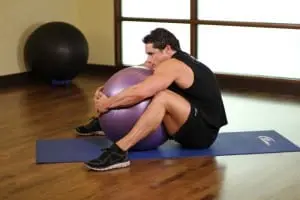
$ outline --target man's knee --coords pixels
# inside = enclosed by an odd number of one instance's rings
[[[168,100],[173,97],[174,99],[174,94],[176,94],[172,91],[167,89],[162,91],[161,91],[156,94],[153,99],[160,100]]]
[[[171,91],[167,90],[164,90],[159,92],[155,95],[154,96],[152,101],[158,103],[164,103],[168,100],[169,100],[170,95]]]

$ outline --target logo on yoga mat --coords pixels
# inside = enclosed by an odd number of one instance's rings
[[[268,146],[271,146],[272,141],[274,144],[275,142],[276,141],[272,138],[267,136],[258,136],[259,139]]]
[[[198,113],[198,109],[196,108],[194,108],[194,117],[196,117]]]

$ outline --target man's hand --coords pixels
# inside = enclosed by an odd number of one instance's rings
[[[103,94],[104,96],[103,92],[104,86],[101,86],[97,88],[94,94],[94,98],[101,97]]]
[[[103,90],[103,86],[102,86],[98,88],[97,89],[94,95],[94,103],[95,111],[100,115],[108,111],[108,97],[102,92]]]

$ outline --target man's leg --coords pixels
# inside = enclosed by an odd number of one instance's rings
[[[188,117],[190,112],[190,106],[189,102],[179,95],[169,90],[165,90],[165,91],[158,93],[153,99],[151,103],[148,108],[137,122],[131,131],[124,137],[116,143],[122,150],[126,151],[133,146],[139,141],[145,137],[151,132],[156,130],[159,125],[163,122],[169,134],[173,134],[177,132],[182,125],[184,124]]]
[[[191,107],[189,102],[179,95],[169,90],[165,90],[155,95],[148,107],[132,129],[129,133],[117,142],[112,147],[108,149],[101,155],[96,159],[90,161],[86,163],[87,167],[94,170],[104,170],[116,168],[125,167],[129,165],[130,163],[127,156],[127,151],[138,142],[145,137],[154,130],[155,130],[163,121],[169,133],[170,134],[174,134],[185,123],[188,118],[190,111]]]

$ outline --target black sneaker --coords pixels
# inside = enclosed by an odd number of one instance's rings
[[[97,117],[92,117],[88,123],[84,125],[79,126],[75,129],[77,133],[78,136],[87,136],[100,135],[104,135],[104,133],[101,128]]]
[[[117,145],[113,144],[110,148],[104,149],[103,148],[103,153],[97,158],[89,161],[85,163],[85,166],[89,169],[96,171],[103,171],[115,169],[120,168],[128,167],[130,164],[130,162],[128,158],[128,152],[125,152],[120,149]]]

